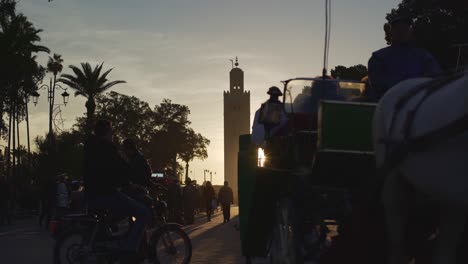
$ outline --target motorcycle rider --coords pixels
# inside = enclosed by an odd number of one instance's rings
[[[151,182],[151,176],[152,172],[150,167],[147,161],[143,155],[138,149],[136,144],[134,140],[130,139],[123,140],[123,150],[128,162],[130,171],[131,171],[130,180],[132,183],[147,187],[151,185],[150,180]]]
[[[132,255],[136,254],[145,228],[151,222],[151,213],[148,208],[129,197],[120,191],[121,188],[129,185],[129,169],[128,165],[122,158],[112,141],[113,137],[112,124],[106,120],[98,120],[94,130],[94,134],[89,137],[85,144],[85,172],[84,177],[85,193],[90,210],[109,210],[111,214],[118,216],[134,216],[136,220],[130,229],[126,240],[120,242],[118,248],[121,253]]]

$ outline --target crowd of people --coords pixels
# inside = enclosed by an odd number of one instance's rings
[[[33,199],[37,202],[36,206],[29,211],[28,215],[37,212],[39,225],[48,228],[48,223],[56,217],[72,212],[78,212],[84,209],[84,194],[82,182],[76,180],[72,181],[66,174],[62,174],[54,178],[52,177],[44,179],[37,185],[37,192],[31,193],[36,195]],[[14,184],[5,177],[0,177],[0,225],[8,225],[12,224],[15,217],[22,209],[18,204],[17,191]]]
[[[185,183],[185,187],[182,187],[179,181],[175,180],[170,183],[168,187],[168,195],[167,200],[169,211],[169,221],[175,222],[188,225],[193,224],[195,220],[195,216],[200,214],[205,213],[207,221],[210,222],[214,212],[217,212],[219,205],[223,211],[224,217],[224,222],[228,222],[230,218],[230,207],[233,203],[233,193],[227,181],[224,184],[217,194],[211,182],[207,181],[200,185],[188,178]]]

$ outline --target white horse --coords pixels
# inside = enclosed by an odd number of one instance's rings
[[[383,189],[382,196],[385,209],[389,247],[389,264],[408,264],[408,258],[405,243],[405,236],[409,230],[405,230],[411,204],[414,200],[415,191],[431,199],[427,199],[440,208],[438,234],[436,243],[432,253],[433,264],[456,264],[456,249],[465,225],[468,205],[468,130],[430,145],[421,152],[409,152],[387,173]],[[395,111],[397,101],[410,90],[432,79],[426,78],[418,78],[404,81],[392,88],[380,101],[375,112],[373,128],[373,136],[377,167],[382,167],[388,158],[387,151],[389,146],[382,139],[400,142],[404,137],[403,133],[408,112],[415,109],[417,104],[423,97],[424,92],[420,92],[413,96],[399,111]],[[411,130],[411,136],[416,137],[439,128],[444,127],[463,116],[468,114],[468,73],[461,77],[446,84],[424,100],[416,112]],[[392,122],[394,127],[391,133],[390,129]],[[393,120],[394,113],[398,113]]]

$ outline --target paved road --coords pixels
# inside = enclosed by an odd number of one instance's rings
[[[185,228],[187,232],[192,240],[193,248],[193,252],[192,263],[219,263],[230,264],[245,263],[241,256],[239,234],[236,228],[238,208],[233,206],[232,211],[233,218],[230,223],[222,224],[223,220],[221,212],[216,213],[211,222],[207,222],[204,216],[197,217],[194,225]],[[5,264],[51,264],[53,240],[46,231],[38,227],[35,220],[31,219],[17,221],[14,225],[6,227],[0,225],[0,263]]]

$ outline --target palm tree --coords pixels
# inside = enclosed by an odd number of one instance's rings
[[[54,107],[55,91],[55,87],[57,75],[59,73],[63,70],[63,60],[59,54],[54,53],[52,57],[49,57],[49,59],[47,65],[47,71],[52,73],[53,75],[53,81],[50,88],[52,92],[52,93],[51,97],[50,95],[51,101],[49,105],[50,109],[49,110],[49,130],[51,135],[49,136],[52,136],[52,116]]]
[[[53,53],[53,57],[49,57],[49,59],[47,65],[47,70],[52,73],[55,76],[63,70],[63,64],[62,66],[63,60],[61,57],[61,55]]]
[[[40,76],[39,71],[33,70],[39,67],[37,62],[32,54],[40,52],[49,52],[48,48],[37,44],[41,40],[39,34],[42,30],[36,29],[24,14],[16,14],[15,9],[16,5],[16,1],[12,0],[0,0],[0,93],[1,111],[2,118],[4,111],[9,113],[8,137],[8,148],[10,151],[10,144],[13,138],[13,149],[15,149],[15,136],[14,129],[19,121],[19,117],[23,115],[22,96],[30,91],[31,87],[29,80]],[[7,167],[9,172],[11,163],[9,152],[7,158]],[[13,166],[15,163],[15,154],[13,157]]]
[[[109,81],[106,76],[112,71],[112,68],[101,74],[103,63],[96,65],[93,70],[90,64],[86,62],[87,63],[81,63],[81,69],[73,65],[68,66],[74,71],[74,75],[68,74],[62,74],[58,82],[64,83],[75,91],[75,96],[81,95],[87,99],[85,106],[87,110],[87,116],[85,132],[86,134],[90,134],[92,125],[94,121],[96,105],[95,98],[113,86],[122,83],[127,83],[123,80]]]

